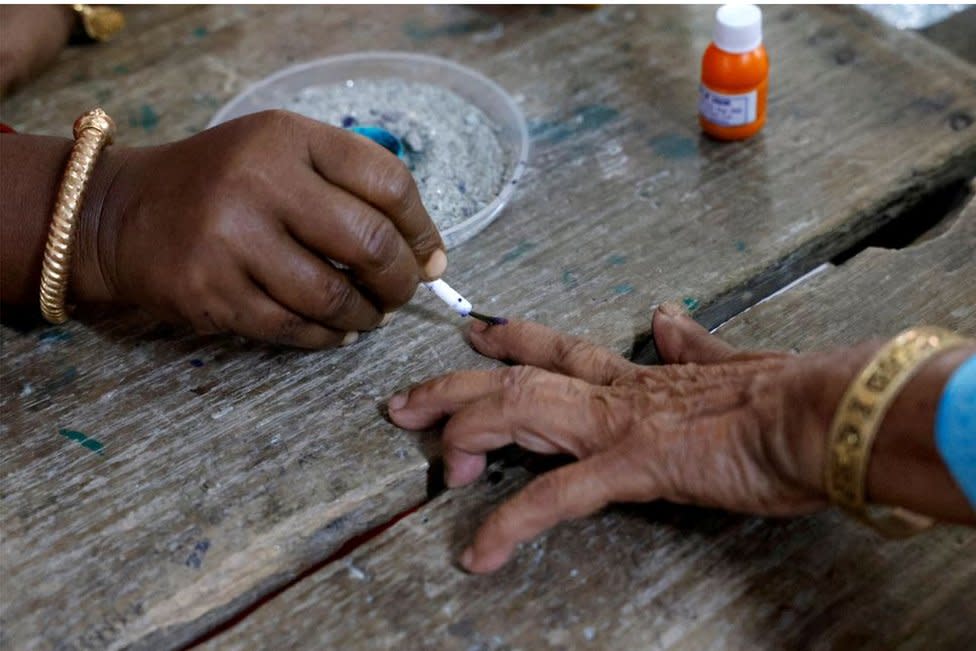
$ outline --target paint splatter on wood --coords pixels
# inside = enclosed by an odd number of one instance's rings
[[[68,439],[76,442],[85,448],[100,455],[104,455],[104,445],[99,441],[93,438],[89,437],[83,433],[75,430],[65,429],[60,429],[59,434]]]

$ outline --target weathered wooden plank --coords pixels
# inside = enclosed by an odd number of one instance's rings
[[[818,9],[770,8],[765,32],[776,59],[770,123],[760,138],[723,146],[700,138],[694,121],[698,56],[710,36],[711,8],[603,8],[593,11],[524,9],[490,14],[462,8],[178,7],[132,9],[135,28],[118,44],[66,54],[63,66],[2,105],[2,119],[28,131],[65,133],[76,114],[97,100],[121,120],[120,142],[152,145],[200,129],[219,105],[247,83],[292,61],[376,46],[444,54],[484,71],[516,95],[531,121],[535,150],[526,182],[508,214],[474,241],[454,252],[448,278],[491,311],[537,318],[625,350],[646,326],[649,305],[674,297],[702,310],[759,286],[820,263],[876,228],[912,197],[976,170],[976,130],[960,118],[976,111],[973,69],[914,43],[908,57],[873,23]],[[454,367],[484,365],[457,337],[453,318],[420,299],[389,327],[340,352],[305,354],[274,351],[152,327],[138,316],[90,317],[65,328],[19,333],[3,328],[0,571],[20,597],[2,599],[0,621],[4,641],[18,648],[166,646],[180,645],[330,554],[344,539],[422,499],[426,469],[425,440],[397,431],[378,418],[377,403],[398,388]]]
[[[498,468],[472,488],[448,492],[364,546],[289,589],[201,648],[248,649],[277,645],[288,648],[559,649],[857,649],[862,648],[971,649],[975,646],[976,530],[946,527],[907,541],[885,541],[833,512],[787,521],[748,518],[662,504],[611,509],[601,515],[564,525],[523,547],[514,562],[492,577],[473,577],[452,564],[486,514],[528,478],[523,469]],[[805,350],[891,334],[919,322],[943,324],[976,335],[976,202],[949,233],[913,248],[899,251],[867,250],[839,268],[831,269],[730,321],[720,334],[743,346],[794,346]]]

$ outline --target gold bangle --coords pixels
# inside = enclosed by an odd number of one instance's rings
[[[882,347],[850,385],[839,403],[829,434],[825,470],[825,485],[830,500],[861,521],[890,537],[905,537],[932,525],[934,520],[900,508],[869,507],[865,500],[868,463],[872,446],[886,412],[901,389],[924,362],[940,351],[968,343],[968,339],[939,327],[917,327],[904,332]]]
[[[106,42],[115,37],[125,27],[125,19],[122,13],[110,7],[81,4],[71,4],[72,9],[79,18],[81,27],[87,37],[98,42]]]
[[[40,289],[40,308],[45,319],[52,324],[63,324],[68,318],[65,301],[75,233],[75,225],[82,206],[85,190],[100,151],[111,142],[115,132],[115,123],[101,108],[95,108],[79,117],[74,124],[73,132],[76,141],[72,149],[56,201],[43,261]]]

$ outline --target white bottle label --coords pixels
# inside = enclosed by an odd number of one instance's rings
[[[730,127],[746,125],[755,121],[757,117],[757,91],[753,90],[749,93],[733,95],[720,93],[710,89],[703,84],[700,86],[699,113],[707,120],[717,125]]]

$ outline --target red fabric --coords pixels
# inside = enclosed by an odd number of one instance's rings
[[[3,123],[0,123],[0,134],[5,133],[16,133],[14,129]]]

